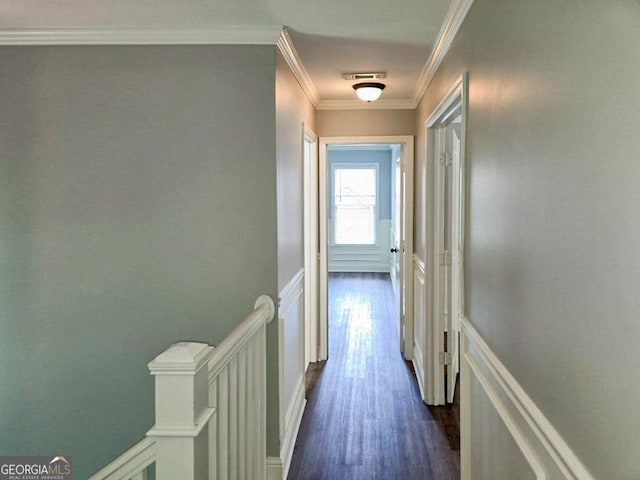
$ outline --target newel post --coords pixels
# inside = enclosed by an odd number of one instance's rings
[[[196,480],[208,478],[208,422],[216,410],[209,407],[208,388],[208,363],[214,348],[204,343],[180,342],[172,345],[148,364],[151,374],[155,376],[155,425],[146,435],[156,439],[156,480]]]

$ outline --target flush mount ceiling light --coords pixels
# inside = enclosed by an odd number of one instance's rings
[[[375,82],[361,82],[363,83],[354,84],[353,88],[360,99],[366,102],[371,102],[377,100],[381,95],[382,91],[385,87],[385,85],[381,83]]]
[[[344,73],[342,77],[346,80],[357,80],[361,82],[353,85],[353,88],[360,99],[366,102],[371,102],[377,100],[380,96],[386,85],[372,80],[378,80],[386,78],[386,72],[360,72],[358,73]]]

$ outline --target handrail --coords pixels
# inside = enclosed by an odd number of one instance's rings
[[[176,467],[183,473],[194,469],[194,456],[183,455],[183,448],[174,446],[184,444],[184,451],[194,448],[197,437],[218,409],[207,402],[195,401],[193,397],[202,399],[210,395],[219,374],[233,363],[236,356],[246,355],[242,348],[253,349],[254,360],[264,367],[264,359],[265,345],[264,326],[272,321],[276,312],[274,302],[268,295],[261,295],[256,301],[252,312],[215,348],[203,343],[191,342],[179,342],[170,346],[149,364],[150,371],[156,378],[156,425],[146,434],[149,435],[90,477],[89,480],[139,480],[147,478],[150,465],[156,464],[156,475],[162,479],[175,479]],[[264,408],[266,370],[258,371],[258,382],[253,384],[263,398],[256,408]],[[256,457],[252,461],[254,478],[264,478],[264,460]],[[254,421],[248,422],[254,427],[264,420],[264,413],[252,412]],[[259,456],[264,454],[264,437],[257,442],[261,447],[255,450]],[[257,437],[245,432],[246,437],[257,438],[264,434],[264,427]],[[198,381],[198,377],[208,380],[208,384]]]
[[[156,456],[155,446],[156,442],[153,438],[146,437],[114,460],[99,471],[92,475],[88,480],[120,480],[129,479],[142,472],[150,465],[155,462]]]
[[[262,295],[255,301],[254,310],[215,348],[208,364],[209,372],[209,382],[211,382],[228,363],[233,357],[247,342],[255,331],[261,327],[264,323],[269,324],[273,319],[275,315],[275,305],[270,296]]]

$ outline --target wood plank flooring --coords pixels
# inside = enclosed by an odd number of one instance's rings
[[[331,274],[329,285],[329,360],[323,365],[314,365],[309,369],[308,399],[287,480],[459,480],[459,449],[449,444],[445,430],[453,424],[448,416],[449,408],[430,410],[422,403],[415,378],[409,364],[403,360],[399,350],[394,297],[388,274]]]

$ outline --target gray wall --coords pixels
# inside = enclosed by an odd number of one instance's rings
[[[303,124],[313,132],[315,125],[315,110],[298,83],[281,54],[277,51],[276,90],[277,165],[278,199],[278,286],[280,291],[304,265],[303,221]]]
[[[329,173],[328,185],[329,193],[329,200],[328,217],[333,218],[333,187],[334,179],[331,173],[331,166],[335,164],[378,164],[378,202],[377,209],[378,219],[391,219],[391,149],[379,150],[337,150],[329,148],[328,151]]]
[[[637,317],[640,310],[640,208],[640,165],[638,161],[640,121],[640,55],[640,3],[633,1],[584,2],[576,1],[476,0],[454,43],[420,105],[416,124],[418,156],[417,178],[426,179],[424,121],[453,82],[467,69],[470,78],[467,150],[467,228],[465,274],[467,316],[501,360],[596,478],[635,479],[640,477],[638,449],[640,383],[638,379],[640,324]],[[425,205],[424,182],[417,182],[417,206]],[[487,461],[507,461],[498,450]]]
[[[141,439],[154,420],[153,381],[145,365],[172,342],[182,339],[219,343],[250,310],[259,293],[277,295],[276,192],[274,85],[275,61],[273,47],[172,47],[36,47],[0,49],[0,287],[0,453],[4,455],[57,453],[73,456],[75,478],[84,478]]]
[[[303,199],[303,125],[313,131],[314,127],[314,110],[279,51],[276,55],[276,85],[275,94],[276,116],[277,187],[278,291],[280,292],[304,266]],[[271,331],[269,339],[272,345],[278,345],[278,335],[282,340],[282,370],[283,400],[284,411],[279,413],[284,416],[295,394],[294,389],[299,379],[304,375],[303,354],[303,310],[292,309],[299,314],[285,314],[276,322],[282,330],[275,335]],[[278,457],[282,447],[278,437],[285,432],[279,432],[278,375],[278,353],[275,348],[268,352],[268,455]]]

